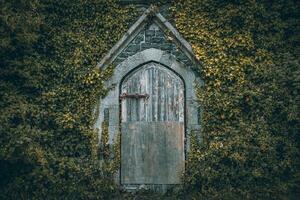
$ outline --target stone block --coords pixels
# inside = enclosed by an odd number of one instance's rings
[[[155,30],[146,30],[145,32],[145,36],[148,37],[150,36],[151,37],[155,36]]]
[[[126,51],[124,51],[120,53],[117,58],[124,59],[128,57],[128,55]]]
[[[143,50],[151,48],[151,44],[149,43],[142,43],[141,46],[141,50]]]
[[[125,51],[128,52],[135,52],[140,51],[140,45],[138,44],[132,44],[128,46]]]
[[[161,30],[156,30],[156,32],[155,36],[158,37],[163,37],[164,39],[165,35]]]
[[[138,52],[139,52],[139,50],[137,51],[127,52],[128,57],[129,56],[133,56],[134,55]],[[139,46],[139,48],[140,48],[140,47]]]
[[[127,73],[134,68],[141,64],[145,62],[143,57],[140,51],[139,53],[137,53],[128,59],[126,65],[123,65],[122,69],[123,71],[122,76],[126,75],[123,73]],[[122,78],[121,76],[120,79]]]
[[[138,44],[144,41],[144,35],[140,34],[136,36],[133,42],[133,43]]]
[[[183,62],[185,66],[190,67],[192,67],[193,64],[192,63],[190,60],[183,60],[185,61],[181,61]]]
[[[158,43],[151,43],[151,48],[161,49],[161,45]]]
[[[165,40],[163,39],[165,38],[157,37],[152,37],[150,40],[151,43],[154,43],[163,44]]]
[[[150,25],[148,29],[149,30],[159,30],[159,26],[158,28],[157,24],[154,23]]]
[[[143,55],[145,59],[145,60],[149,60],[160,61],[162,54],[162,52],[156,49],[152,48],[149,49],[144,52],[143,51]]]
[[[182,52],[180,51],[177,51],[173,52],[173,53],[177,60],[181,60],[180,61],[184,60],[188,60],[188,57]]]
[[[116,126],[110,126],[108,127],[109,137],[109,144],[113,144],[113,139],[115,135],[118,131],[118,127]]]
[[[114,64],[117,65],[121,62],[122,62],[126,59],[124,58],[118,57],[114,60]]]
[[[173,62],[173,59],[170,54],[164,52],[159,62],[167,66],[171,66]]]
[[[173,48],[173,44],[167,43],[163,43],[161,47],[162,50],[166,51],[171,52]]]
[[[145,43],[150,43],[150,41],[151,37],[149,36],[145,36]]]

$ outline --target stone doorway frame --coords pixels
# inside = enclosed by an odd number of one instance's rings
[[[129,76],[134,73],[134,72],[139,70],[139,68],[141,68],[146,65],[152,63],[158,64],[163,67],[166,68],[171,71],[181,80],[183,84],[183,88],[184,106],[183,105],[184,110],[183,115],[184,113],[184,126],[183,135],[184,139],[183,143],[184,155],[184,163],[186,160],[187,156],[186,141],[187,143],[186,137],[187,139],[187,128],[186,123],[187,121],[186,116],[187,118],[186,101],[186,84],[184,78],[174,70],[168,66],[165,65],[161,63],[153,61],[148,61],[146,62],[141,64],[137,66],[131,70],[126,74],[122,78],[119,85],[119,96],[123,95],[122,94],[122,85],[124,81]],[[121,155],[122,155],[122,146],[121,148],[122,142],[122,133],[121,128],[122,116],[121,118],[122,110],[122,101],[119,97],[119,113],[120,121],[119,125],[120,125],[119,129],[120,137],[121,137],[120,142],[120,148],[119,150],[121,154],[120,157],[119,174],[119,183],[123,188],[124,186],[121,181],[121,177],[122,159]],[[161,190],[162,185],[157,184],[153,184],[147,185],[149,184],[142,184],[147,188],[153,188],[156,190]],[[179,185],[177,184],[164,184],[165,186],[163,187],[167,188],[174,185]],[[136,183],[136,187],[139,187],[138,183],[137,185]],[[128,185],[124,187],[127,189]],[[185,163],[184,165],[184,171],[185,169]]]
[[[94,127],[94,128],[98,130],[99,136],[99,140],[101,140],[102,129],[101,125],[105,118],[107,117],[105,113],[108,113],[108,120],[109,144],[113,145],[120,130],[120,103],[119,99],[121,82],[126,75],[138,67],[150,62],[155,62],[167,67],[172,70],[182,78],[185,85],[185,110],[185,150],[188,152],[190,148],[190,134],[194,131],[199,132],[201,127],[199,123],[199,107],[196,96],[196,86],[201,83],[199,78],[195,74],[192,68],[189,67],[180,62],[172,55],[167,52],[155,48],[152,48],[139,52],[120,63],[115,67],[113,75],[104,83],[109,90],[107,96],[101,99],[96,109],[98,114]],[[119,172],[115,180],[119,184],[120,177]]]

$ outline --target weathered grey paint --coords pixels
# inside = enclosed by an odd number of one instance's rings
[[[148,185],[157,184],[179,184],[181,175],[184,169],[184,122],[157,122],[159,121],[151,122],[145,122],[139,121],[137,122],[126,122],[122,123],[121,156],[121,184],[127,186],[131,185],[144,184]]]
[[[122,122],[137,121],[177,121],[184,122],[184,84],[180,78],[171,70],[157,63],[148,63],[133,72],[123,81],[121,91],[122,94],[135,94],[148,95],[148,98],[122,98]]]
[[[148,98],[142,98],[132,95],[127,98],[122,98],[122,104],[121,149],[121,184],[180,184],[180,176],[184,168],[184,84],[180,77],[168,68],[156,63],[148,63],[130,73],[122,83],[122,94],[126,97],[125,94],[142,94],[141,97],[146,93]]]

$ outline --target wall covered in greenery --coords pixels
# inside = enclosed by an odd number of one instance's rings
[[[202,0],[178,1],[172,9],[175,16],[176,26],[185,37],[191,42],[197,57],[203,62],[201,73],[206,86],[198,90],[199,101],[203,108],[203,122],[204,143],[201,147],[196,145],[188,160],[188,165],[186,173],[186,189],[193,197],[222,198],[276,199],[286,197],[293,191],[299,191],[299,73],[299,4],[294,1],[223,1]]]
[[[92,111],[96,102],[105,92],[103,81],[110,72],[95,70],[96,65],[104,54],[111,48],[127,29],[129,24],[136,18],[136,12],[130,7],[121,7],[113,1],[53,0],[45,1],[25,0],[1,1],[1,81],[0,85],[1,111],[0,119],[1,145],[0,151],[1,167],[0,198],[23,199],[41,198],[88,199],[107,198],[114,194],[115,186],[112,181],[110,168],[101,169],[99,163],[97,133],[92,130],[93,118]]]
[[[120,6],[115,0],[47,0],[43,1],[31,0],[3,0],[0,5],[0,110],[0,199],[97,199],[130,198],[130,195],[123,198],[113,180],[113,176],[118,158],[112,156],[104,143],[99,148],[97,133],[91,128],[93,124],[93,109],[99,98],[107,92],[102,82],[112,73],[112,67],[105,71],[95,69],[96,64],[117,41],[141,13],[133,6]],[[165,198],[206,199],[281,199],[295,197],[300,188],[299,143],[299,104],[300,78],[299,55],[299,2],[291,0],[285,1],[267,1],[177,0],[172,3],[169,12],[174,25],[192,45],[195,53],[202,64],[198,69],[206,85],[197,91],[202,113],[202,125],[203,143],[199,144],[195,138],[191,151],[188,155],[183,187],[176,191],[165,194]],[[100,164],[100,158],[104,151],[106,160]]]

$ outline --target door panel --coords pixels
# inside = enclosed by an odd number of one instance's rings
[[[124,79],[121,88],[121,114],[122,118],[121,127],[121,184],[176,184],[180,183],[180,175],[184,168],[184,85],[181,79],[172,71],[161,65],[154,63],[149,63],[132,72],[129,76]]]
[[[122,149],[121,162],[123,163],[122,168],[122,184],[176,184],[180,183],[180,175],[184,162],[177,162],[184,160],[183,149],[183,137],[179,134],[174,134],[177,132],[183,132],[184,128],[183,123],[171,122],[132,122],[128,123],[122,123],[122,131],[129,134],[124,134],[122,138],[122,144],[125,144]]]
[[[172,71],[160,65],[152,63],[153,64],[148,64],[139,69],[130,76],[126,78],[123,82],[121,89],[121,94],[148,94],[150,98],[124,98],[122,101],[122,122],[137,121],[175,121],[184,122],[184,85],[181,79]]]

